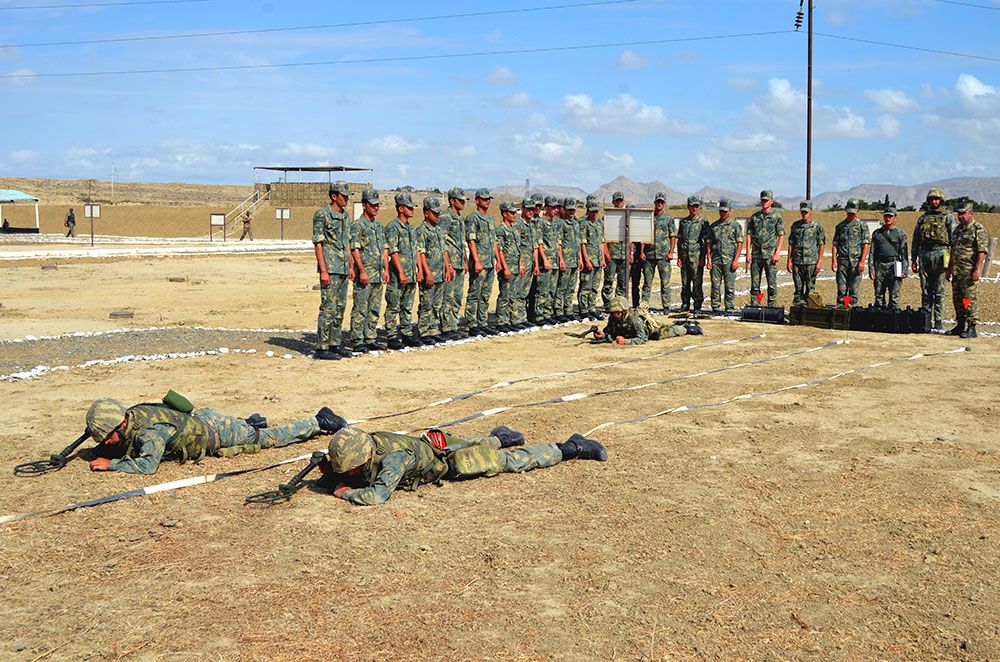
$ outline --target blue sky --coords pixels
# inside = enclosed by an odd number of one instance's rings
[[[191,39],[79,45],[82,40],[354,22],[568,4],[574,0],[520,0],[502,3],[444,1],[355,3],[210,0],[201,2],[64,9],[9,9],[15,6],[82,4],[88,0],[0,0],[0,47],[0,66],[0,74],[39,74],[334,61],[338,65],[85,77],[0,78],[0,112],[7,133],[0,145],[0,176],[109,179],[113,162],[121,180],[246,184],[253,180],[253,164],[347,164],[374,167],[376,186],[470,186],[533,182],[594,188],[620,174],[642,181],[657,179],[685,192],[709,185],[751,193],[771,187],[780,195],[804,194],[806,39],[802,33],[540,53],[369,63],[363,60],[756,33],[792,29],[797,0],[653,0],[525,13]],[[989,10],[935,0],[816,0],[816,32],[985,56],[994,61],[953,57],[822,37],[815,39],[814,193],[865,183],[909,184],[952,176],[1000,174],[1000,0],[968,0]],[[75,45],[34,47],[23,44],[71,40]]]

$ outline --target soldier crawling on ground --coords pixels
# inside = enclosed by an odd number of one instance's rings
[[[695,320],[682,321],[669,325],[662,325],[650,316],[646,310],[629,309],[627,300],[623,295],[612,299],[609,306],[610,310],[608,322],[603,331],[595,329],[594,336],[596,340],[609,342],[619,345],[636,345],[643,344],[649,340],[657,340],[685,335],[702,335],[702,329]]]

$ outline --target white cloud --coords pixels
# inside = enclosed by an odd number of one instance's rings
[[[531,114],[526,118],[525,122],[528,126],[537,127],[543,126],[548,123],[547,117],[542,113],[536,112]]]
[[[336,150],[330,147],[314,144],[287,143],[273,153],[278,157],[300,161],[326,161],[332,158],[336,155]],[[246,149],[242,146],[239,147]]]
[[[364,144],[364,150],[385,157],[395,157],[413,154],[420,152],[426,149],[427,145],[421,140],[412,141],[406,138],[396,135],[387,135],[387,136],[369,141]]]
[[[960,101],[965,110],[977,116],[993,116],[1000,112],[1000,97],[995,86],[984,83],[975,77],[967,74],[961,74],[954,87]]]
[[[528,135],[514,135],[514,148],[520,153],[548,163],[562,163],[567,160],[582,155],[584,148],[584,141],[579,135],[571,135],[563,131],[546,128]]]
[[[104,168],[108,163],[107,158],[97,158],[109,156],[111,152],[110,148],[100,150],[93,148],[69,148],[64,154],[65,164],[71,168],[82,170],[94,170],[98,168]]]
[[[17,77],[3,79],[11,85],[20,86],[26,86],[36,81],[36,74],[33,70],[26,68],[20,68],[6,73],[9,76],[15,76]]]
[[[616,64],[619,68],[629,70],[636,70],[641,69],[649,65],[650,61],[649,59],[630,49],[626,49],[617,57]]]
[[[503,105],[511,108],[526,107],[531,105],[534,103],[532,98],[526,91],[518,91],[506,96],[502,100]]]
[[[635,159],[630,154],[626,153],[617,155],[605,150],[603,154],[604,159],[608,162],[608,164],[616,168],[628,169],[635,165]]]
[[[763,111],[774,113],[787,113],[804,111],[807,99],[805,94],[799,90],[795,89],[787,79],[771,78],[768,82],[768,88],[766,94],[757,104]]]
[[[508,85],[513,84],[516,80],[515,75],[507,67],[496,67],[488,72],[485,77],[488,82],[497,85]]]
[[[743,136],[730,136],[717,141],[719,147],[728,152],[751,153],[769,152],[775,150],[784,150],[787,146],[784,141],[772,134],[764,132],[756,132]]]
[[[26,164],[31,162],[37,160],[38,154],[34,151],[25,149],[23,150],[18,150],[10,152],[8,156],[10,161],[16,164]]]
[[[726,82],[729,87],[733,89],[745,91],[751,90],[756,87],[757,81],[755,78],[747,77],[730,77]]]
[[[878,90],[868,90],[864,92],[865,96],[879,107],[882,111],[890,113],[906,113],[917,109],[918,104],[903,91],[890,88],[885,88]]]
[[[584,93],[566,95],[560,107],[561,114],[576,128],[599,133],[630,134],[666,133],[677,136],[684,136],[702,133],[705,129],[699,125],[687,124],[667,116],[662,107],[644,104],[629,94],[621,94],[600,104],[595,104],[592,98]]]

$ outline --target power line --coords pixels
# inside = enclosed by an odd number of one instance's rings
[[[816,32],[816,36],[855,42],[889,47],[935,54],[994,62],[1000,62],[1000,58],[975,54],[950,51],[892,43],[875,40],[871,40]]]
[[[466,18],[518,14],[547,11],[633,3],[639,0],[603,0],[580,3],[552,5],[538,7],[487,11],[378,20],[371,20],[329,24],[205,32],[83,40],[13,44],[0,44],[0,48],[20,48],[133,42],[198,38],[273,33],[355,27]],[[204,0],[182,0],[186,1],[206,1]]]
[[[1000,7],[983,5],[955,0],[931,0],[931,1],[940,3],[967,7],[983,9],[987,10],[1000,11]]]
[[[196,3],[206,2],[210,0],[131,0],[133,1],[110,2],[102,2],[78,4],[56,4],[50,5],[12,6],[0,7],[0,11],[13,10],[63,9],[87,8],[141,5]]]
[[[168,68],[96,71],[98,72],[66,72],[56,73],[6,74],[0,75],[0,79],[31,78],[82,77],[176,73],[290,68],[378,63],[410,62],[467,58],[504,55],[514,55],[589,50],[633,46],[659,45],[664,44],[778,35],[793,33],[793,29],[776,31],[703,36],[637,41],[595,44],[484,51],[460,53],[407,56],[285,63]]]

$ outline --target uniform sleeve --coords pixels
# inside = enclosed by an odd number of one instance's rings
[[[903,273],[908,276],[909,262],[909,257],[908,244],[905,232],[899,231],[900,243],[900,259],[903,263]]]
[[[312,229],[312,242],[315,244],[325,242],[324,219],[321,211],[317,211],[314,215]]]
[[[782,217],[778,214],[775,224],[775,235],[776,237],[785,235],[784,222]]]
[[[816,236],[817,240],[817,246],[821,246],[826,244],[827,242],[825,231],[822,225],[820,225]],[[822,259],[823,255],[819,255],[819,258]]]
[[[466,241],[477,241],[477,220],[470,215],[470,216],[465,219],[465,229]]]
[[[870,245],[871,241],[871,237],[869,232],[865,231],[862,235],[863,241],[862,245]]]
[[[351,226],[350,237],[350,247],[353,249],[362,249],[361,239],[362,227],[362,222],[358,221]]]
[[[134,458],[128,457],[112,460],[109,464],[109,469],[128,473],[150,475],[155,473],[165,452],[167,443],[175,432],[175,427],[164,424],[155,424],[141,430],[132,446],[139,446],[139,456]]]
[[[386,241],[390,254],[394,254],[399,253],[400,238],[398,229],[395,223],[388,225],[385,231]]]
[[[988,253],[989,237],[984,227],[981,226],[976,228],[975,237],[975,253]],[[978,259],[975,255],[972,260]]]
[[[922,226],[923,219],[922,215],[916,222],[912,237],[912,244],[914,255],[918,252],[920,243],[919,242],[919,238],[921,226]]]
[[[358,489],[349,490],[343,495],[346,500],[356,505],[380,505],[388,500],[406,472],[415,468],[416,464],[414,456],[404,451],[396,451],[388,454],[382,459],[381,468],[372,486]]]
[[[416,254],[426,253],[427,252],[426,248],[428,240],[430,237],[430,233],[424,229],[424,224],[415,233],[416,238],[414,244]]]
[[[674,238],[678,236],[677,232],[678,228],[678,225],[676,221],[673,217],[669,217],[667,221],[668,233],[668,238]]]

